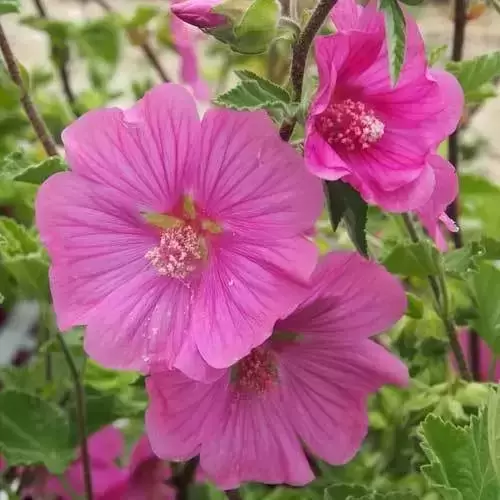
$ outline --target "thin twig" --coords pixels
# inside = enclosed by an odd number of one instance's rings
[[[69,106],[75,115],[78,116],[79,114],[75,104],[76,102],[76,98],[71,86],[69,70],[69,49],[67,45],[55,46],[51,41],[52,45],[51,49],[52,55],[52,59],[56,67],[63,92],[65,96]],[[44,19],[48,19],[48,12],[42,0],[33,0],[40,17]]]
[[[159,59],[150,43],[146,39],[138,45],[142,51],[144,55],[151,65],[155,70],[163,82],[170,82],[171,80]],[[109,13],[113,13],[114,10],[110,3],[106,0],[93,0],[104,10]]]
[[[86,409],[84,389],[80,379],[80,376],[72,355],[62,335],[58,331],[57,337],[70,372],[73,382],[75,390],[76,406],[76,415],[77,419],[79,436],[81,453],[86,500],[93,500],[92,478],[87,440],[86,417]]]
[[[31,99],[24,85],[19,68],[2,26],[0,23],[0,49],[10,76],[19,89],[20,93],[20,101],[33,128],[44,149],[48,156],[57,156],[58,154],[55,143],[46,125]]]
[[[325,21],[332,8],[336,5],[337,0],[320,0],[304,29],[301,33],[293,49],[291,68],[291,81],[293,92],[293,98],[294,102],[300,102],[302,95],[303,81],[307,58],[311,45],[315,36]],[[296,117],[289,119],[285,119],[282,124],[279,132],[282,139],[288,141],[291,137],[297,121]]]
[[[443,273],[441,272],[437,280],[435,276],[429,275],[428,279],[434,298],[436,311],[441,319],[445,328],[450,344],[451,349],[456,360],[461,377],[466,380],[471,380],[471,376],[466,363],[464,355],[456,334],[456,329],[450,316],[448,291]],[[420,240],[417,232],[408,214],[402,214],[403,221],[413,243],[418,243]]]

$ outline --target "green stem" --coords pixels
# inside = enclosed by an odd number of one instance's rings
[[[58,331],[57,337],[70,372],[73,382],[75,390],[76,408],[76,413],[80,444],[85,491],[85,500],[93,500],[92,477],[91,473],[90,460],[88,448],[86,426],[86,410],[84,390],[81,382],[79,373],[72,355],[66,344],[62,335]]]
[[[50,330],[47,324],[47,313],[46,308],[42,305],[39,321],[38,336],[38,350],[40,350],[44,344],[47,344],[50,339]],[[44,364],[45,378],[47,382],[51,382],[53,377],[52,360],[52,356],[48,349],[44,354]]]
[[[291,68],[291,76],[290,76],[293,92],[293,98],[294,102],[300,102],[302,97],[303,82],[307,58],[309,50],[315,36],[325,21],[332,8],[336,5],[337,0],[320,0],[294,46],[293,50]],[[297,122],[297,117],[284,120],[280,128],[280,135],[283,140],[289,141],[293,133],[294,128]]]
[[[445,277],[441,266],[438,278],[432,276],[428,276],[428,280],[432,291],[435,302],[435,308],[444,325],[450,344],[451,349],[456,360],[460,375],[464,379],[468,381],[472,380],[469,370],[466,363],[464,355],[456,334],[456,330],[450,315],[449,300]],[[415,243],[420,242],[419,237],[416,229],[408,214],[404,213],[402,218],[411,240]]]

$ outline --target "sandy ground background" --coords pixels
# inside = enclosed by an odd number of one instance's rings
[[[484,139],[486,144],[482,149],[480,158],[474,162],[474,167],[488,175],[500,183],[500,96],[489,101],[474,117],[466,133],[465,140],[473,140],[478,137]],[[16,16],[6,16],[4,24],[7,33],[12,41],[17,58],[28,68],[34,65],[49,64],[47,42],[44,35],[24,26],[19,26],[16,22]],[[477,20],[468,23],[467,27],[465,47],[465,56],[469,57],[500,49],[500,15],[491,9]],[[433,3],[427,3],[417,12],[418,20],[427,43],[433,46],[451,44],[452,24],[450,17],[450,8],[447,2]],[[102,9],[90,0],[84,2],[77,0],[44,0],[50,17],[58,19],[81,19],[90,18],[102,15]],[[124,87],[132,74],[155,76],[138,48],[127,45],[114,83],[118,89],[122,79]],[[71,68],[73,85],[76,90],[86,88],[85,68],[77,64]],[[109,4],[115,9],[122,12],[132,12],[138,3],[145,3],[137,0],[109,0]],[[177,59],[164,51],[159,55],[170,75],[177,75]],[[36,14],[31,0],[22,0],[23,14]],[[153,4],[167,6],[166,0],[148,0]]]

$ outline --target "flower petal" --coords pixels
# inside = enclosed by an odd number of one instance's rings
[[[64,330],[77,325],[86,324],[88,316],[95,307],[110,294],[146,270],[148,264],[144,256],[148,249],[155,244],[154,235],[141,219],[136,207],[114,190],[82,178],[73,173],[61,173],[51,177],[40,187],[36,201],[36,223],[42,239],[51,256],[52,262],[50,273],[51,288],[59,329]]]
[[[200,458],[202,468],[221,489],[236,489],[242,482],[255,481],[271,484],[289,484],[299,486],[306,484],[314,478],[299,441],[289,422],[289,416],[283,407],[280,392],[276,390],[265,394],[246,397],[235,396],[227,403],[218,426],[214,431],[212,438],[203,443]]]
[[[359,16],[363,8],[354,1],[356,0],[338,0],[331,11],[330,16],[338,31],[348,31],[354,29],[357,25]]]
[[[218,368],[228,367],[249,353],[252,348],[259,345],[270,336],[276,320],[289,314],[303,298],[307,292],[306,282],[313,270],[317,257],[317,250],[312,242],[300,237],[283,240],[278,239],[264,247],[258,242],[227,237],[211,257],[209,266],[204,270],[196,303],[193,312],[192,329],[197,346],[202,356],[209,365]]]
[[[221,420],[225,403],[228,380],[228,376],[220,378],[217,382],[209,384],[197,382],[190,379],[177,370],[155,374],[147,378],[146,385],[149,397],[149,406],[147,410],[145,419],[147,432],[153,451],[161,458],[169,460],[186,460],[199,454],[201,445],[205,440],[212,441],[214,426]]]
[[[93,460],[96,459],[100,461],[112,463],[120,457],[124,450],[124,441],[122,433],[115,427],[110,424],[92,435],[88,440],[89,455]]]
[[[195,201],[217,221],[221,221],[225,231],[269,239],[298,235],[309,229],[320,214],[323,206],[323,194],[320,181],[305,170],[302,158],[290,145],[281,140],[274,125],[264,112],[240,112],[219,109],[206,112],[202,124],[203,132],[201,161],[194,193]]]
[[[399,281],[378,264],[367,260],[353,252],[330,252],[319,264],[311,280],[313,292],[309,298],[297,307],[296,311],[284,320],[277,323],[276,327],[277,331],[289,331],[308,335],[321,336],[330,339],[334,337],[340,342],[344,342],[348,339],[371,336],[382,332],[394,324],[403,314],[406,308],[406,298],[404,290]]]
[[[122,195],[151,210],[159,212],[168,211],[178,200],[185,182],[189,179],[191,169],[196,168],[199,157],[197,146],[199,142],[199,121],[194,100],[180,85],[165,84],[156,87],[150,91],[130,109],[125,111],[115,108],[90,111],[67,128],[62,135],[68,161],[73,171],[93,181],[114,188]]]
[[[87,353],[104,366],[115,369],[146,371],[158,371],[158,366],[171,369],[181,349],[183,341],[189,330],[189,322],[194,290],[192,284],[177,280],[144,273],[132,279],[101,302],[89,317],[84,342]]]
[[[287,346],[280,354],[280,372],[284,397],[284,404],[288,417],[303,441],[313,453],[332,464],[343,464],[352,459],[359,448],[368,430],[368,415],[366,405],[367,396],[385,383],[407,384],[408,372],[403,363],[380,346],[371,340],[355,338],[345,338],[339,342],[337,331],[332,331],[330,344],[325,337],[319,343],[315,337],[304,337],[303,340]],[[335,330],[335,322],[331,327]]]

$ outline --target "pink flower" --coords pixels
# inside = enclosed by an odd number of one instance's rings
[[[202,29],[211,28],[215,28],[221,25],[225,24],[225,16],[212,12],[212,8],[222,3],[221,0],[186,0],[184,1],[176,2],[172,7],[172,11],[178,18],[187,23]]]
[[[435,242],[439,250],[446,251],[448,247],[445,237],[441,231],[440,224],[443,224],[449,231],[454,232],[458,231],[458,227],[452,219],[448,217],[445,211],[449,204],[454,200],[458,193],[458,179],[454,167],[440,156],[436,154],[432,154],[428,157],[427,162],[433,169],[435,180],[435,186],[429,201],[419,208],[416,212],[422,224],[426,229],[430,236]]]
[[[170,24],[174,45],[180,57],[181,63],[181,80],[192,88],[193,93],[195,97],[201,100],[209,100],[210,96],[210,90],[206,82],[200,76],[196,51],[196,42],[201,32],[190,26],[175,16],[171,16]],[[176,4],[174,2],[171,9],[173,10]]]
[[[146,428],[154,451],[161,457],[172,460],[184,460],[199,454],[201,467],[222,489],[236,488],[243,481],[302,485],[314,479],[302,446],[331,464],[342,464],[353,458],[367,431],[366,397],[385,383],[406,384],[408,376],[406,366],[369,337],[388,328],[403,314],[406,304],[404,291],[398,281],[380,266],[364,259],[355,253],[332,253],[321,261],[312,278],[310,296],[285,319],[276,323],[273,336],[234,366],[224,371],[220,378],[209,383],[201,383],[188,378],[177,370],[152,374],[146,381],[151,403],[146,414]]]
[[[463,108],[463,94],[457,80],[446,72],[428,68],[423,42],[415,21],[407,15],[407,46],[404,64],[396,87],[391,86],[383,17],[372,0],[365,9],[357,6],[353,0],[339,0],[331,15],[338,28],[337,34],[317,38],[315,48],[319,74],[319,87],[308,116],[305,149],[306,162],[310,170],[321,178],[332,180],[342,180],[352,185],[368,203],[375,204],[390,212],[402,212],[420,209],[428,203],[437,187],[438,175],[429,156],[437,147],[457,126]]]
[[[143,436],[136,444],[132,452],[131,460],[128,469],[128,474],[124,481],[112,489],[107,491],[106,496],[101,500],[174,500],[175,496],[175,491],[164,482],[172,475],[169,466],[159,459],[152,451],[147,437]]]
[[[480,362],[479,367],[479,380],[485,382],[489,381],[496,382],[500,381],[500,361],[497,361],[495,366],[494,379],[490,381],[489,370],[492,359],[492,352],[484,340],[479,337],[479,358]],[[458,339],[466,360],[470,360],[470,351],[469,346],[470,332],[468,328],[463,327],[458,330]],[[452,363],[455,369],[457,369],[455,360],[452,356],[451,359]],[[470,361],[467,362],[470,369]]]
[[[208,110],[200,124],[193,98],[181,86],[165,84],[155,88],[128,111],[113,108],[90,111],[62,132],[70,171],[54,175],[41,186],[36,202],[36,218],[39,231],[52,259],[50,274],[51,289],[59,327],[62,331],[77,325],[86,325],[85,350],[99,363],[110,368],[149,371],[159,364],[162,369],[179,368],[195,378],[206,379],[208,365],[222,369],[233,364],[267,339],[276,320],[289,314],[307,292],[307,282],[317,262],[317,248],[305,236],[322,210],[322,183],[307,172],[299,155],[280,139],[272,123],[264,112],[238,112],[225,109]]]
[[[108,426],[92,435],[88,441],[90,459],[91,463],[92,483],[94,495],[97,500],[105,500],[109,490],[122,483],[126,477],[126,472],[118,467],[115,462],[121,455],[123,451],[123,438],[119,430],[112,426]],[[80,455],[69,467],[65,473],[63,483],[57,476],[49,476],[46,481],[43,490],[45,494],[49,493],[57,495],[64,500],[70,500],[76,495],[84,495],[84,488],[83,469]]]

